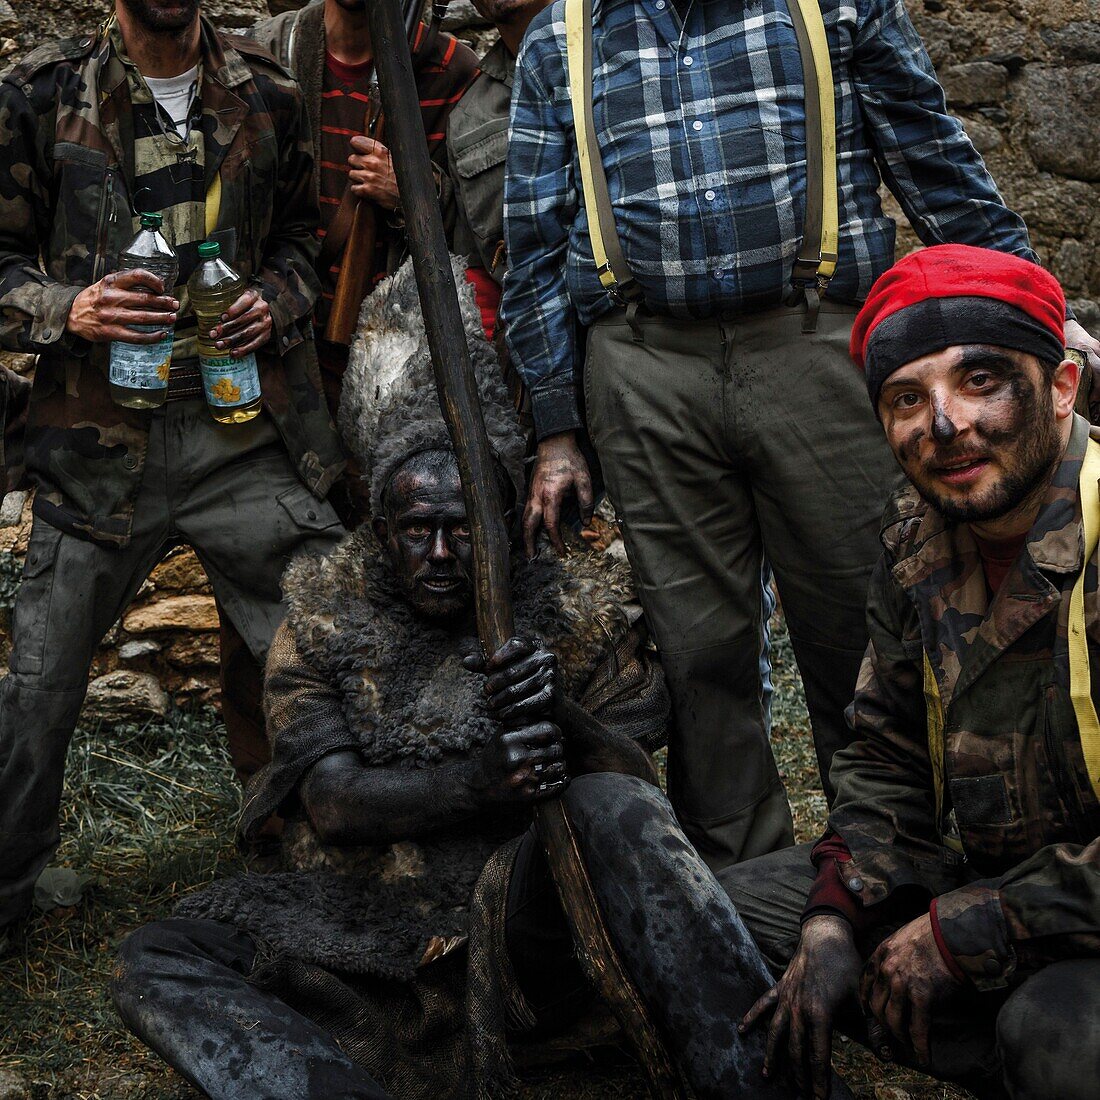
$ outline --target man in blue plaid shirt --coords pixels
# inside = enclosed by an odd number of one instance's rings
[[[803,71],[796,36],[785,0],[594,0],[594,121],[625,261],[644,292],[643,306],[628,316],[599,284],[590,247],[568,88],[563,0],[557,0],[529,28],[517,63],[505,193],[509,273],[501,306],[507,341],[530,394],[540,443],[524,525],[530,553],[541,524],[556,542],[561,501],[575,492],[583,515],[592,508],[591,482],[575,441],[581,361],[587,424],[619,515],[642,598],[672,686],[678,727],[669,752],[669,792],[689,836],[715,869],[792,843],[790,811],[761,721],[758,673],[761,553],[771,560],[809,705],[823,784],[833,752],[851,737],[844,722],[867,638],[862,609],[883,506],[898,474],[846,353],[855,306],[893,259],[895,226],[879,205],[878,186],[884,179],[925,244],[961,242],[1034,257],[1022,219],[1006,208],[978,153],[954,118],[901,0],[821,0],[835,83],[840,224],[839,261],[811,333],[803,333],[806,297],[791,281],[806,212],[806,119]],[[1100,348],[1076,322],[1067,321],[1067,342],[1093,353]]]

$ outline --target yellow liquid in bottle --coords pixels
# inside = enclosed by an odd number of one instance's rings
[[[204,389],[210,414],[217,422],[228,425],[246,423],[259,415],[262,405],[257,365],[254,352],[235,360],[229,348],[218,348],[207,334],[220,323],[222,314],[239,298],[245,287],[245,280],[217,257],[201,264],[189,281],[190,300],[198,323],[198,348]]]

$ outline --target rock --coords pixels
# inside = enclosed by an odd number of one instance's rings
[[[1100,303],[1089,299],[1071,299],[1069,303],[1075,314],[1076,318],[1084,328],[1094,335],[1100,332]]]
[[[21,28],[20,21],[9,0],[0,0],[0,36],[8,37],[18,34]]]
[[[93,876],[67,867],[48,867],[39,874],[34,887],[33,904],[40,912],[48,912],[60,908],[71,908],[79,903],[83,897],[87,886],[95,881]]]
[[[1072,239],[1063,240],[1052,260],[1051,269],[1066,290],[1083,286],[1087,277],[1087,262],[1088,258],[1080,241]]]
[[[179,592],[201,590],[209,590],[208,578],[194,553],[188,548],[175,551],[158,564],[151,573],[150,578],[157,589],[166,589]]]
[[[875,1100],[911,1100],[911,1094],[907,1091],[897,1086],[882,1084],[876,1084],[874,1090],[874,1094]]]
[[[31,1100],[32,1094],[29,1087],[21,1076],[9,1070],[0,1069],[0,1100]]]
[[[217,635],[204,634],[189,634],[174,638],[163,654],[168,662],[174,666],[184,668],[194,668],[202,666],[218,666],[220,655]]]
[[[984,61],[978,61],[948,66],[940,76],[948,101],[952,106],[997,105],[1002,104],[1007,95],[1008,85],[1008,74],[1006,69],[999,65]]]
[[[125,661],[134,660],[154,655],[160,651],[161,647],[158,643],[150,639],[142,639],[125,642],[118,650],[118,656],[120,660]]]
[[[132,610],[123,619],[124,629],[133,634],[142,634],[156,631],[178,629],[193,631],[213,631],[218,629],[219,621],[214,597],[199,595],[182,595],[165,598]]]
[[[268,8],[265,0],[203,0],[203,12],[217,27],[228,30],[247,28],[268,16]]]
[[[1100,127],[1096,119],[1096,104],[1100,96],[1100,65],[1092,64],[1063,69],[1032,65],[1027,68],[1024,75],[1028,120],[1027,142],[1029,150],[1040,168],[1070,178],[1089,181],[1100,181]]]
[[[1086,21],[1073,21],[1061,27],[1043,29],[1039,36],[1049,46],[1054,59],[1084,61],[1100,61],[1100,22]]]
[[[480,15],[469,0],[451,0],[448,6],[442,22],[442,28],[452,34],[456,32],[473,28],[483,28],[489,26],[489,21]]]
[[[119,670],[96,678],[89,686],[83,712],[84,720],[99,720],[108,725],[129,722],[139,722],[166,716],[171,702],[156,677],[149,673],[126,670]]]
[[[1003,143],[1002,135],[996,126],[981,118],[969,118],[964,120],[964,128],[978,152],[985,155],[999,148]]]
[[[13,527],[19,524],[22,517],[23,508],[28,496],[26,491],[13,491],[6,494],[0,504],[0,527]]]
[[[15,54],[19,49],[19,43],[14,38],[5,38],[0,41],[0,57],[6,57]]]

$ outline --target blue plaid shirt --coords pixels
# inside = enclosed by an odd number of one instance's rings
[[[806,125],[802,68],[796,35],[784,0],[691,0],[683,21],[672,0],[595,0],[594,117],[625,260],[645,292],[646,306],[656,314],[695,318],[736,315],[777,306],[786,295],[801,236],[806,204]],[[1017,253],[1034,260],[1023,221],[1006,208],[978,153],[948,111],[929,58],[900,0],[820,0],[833,59],[836,104],[840,228],[839,263],[827,297],[857,303],[894,259],[895,226],[879,205],[878,186],[884,178],[924,243],[960,242]],[[563,0],[556,0],[529,28],[517,63],[505,188],[505,230],[510,267],[504,286],[502,317],[513,358],[530,389],[538,437],[575,428],[579,423],[574,383],[575,321],[587,324],[614,307],[595,274],[583,203],[568,88]]]

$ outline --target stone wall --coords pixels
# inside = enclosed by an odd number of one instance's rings
[[[910,9],[944,84],[950,105],[986,159],[1008,202],[1024,216],[1044,263],[1059,277],[1088,328],[1100,332],[1100,0],[910,0]],[[194,554],[181,547],[160,564],[97,652],[88,714],[107,717],[159,713],[170,704],[213,699],[217,681],[216,607],[206,579]],[[0,0],[0,58],[12,60],[47,36],[86,32],[110,11],[109,0],[35,0]],[[29,501],[10,495],[0,512],[0,576],[13,588],[29,530]],[[266,12],[263,0],[205,0],[204,8],[220,26],[245,28]],[[486,31],[467,0],[454,0],[446,24],[477,47],[486,45]],[[899,251],[908,251],[918,243],[892,198],[886,204],[899,222]],[[4,360],[25,372],[33,365],[27,356]],[[6,629],[0,633],[0,659],[6,658]]]

